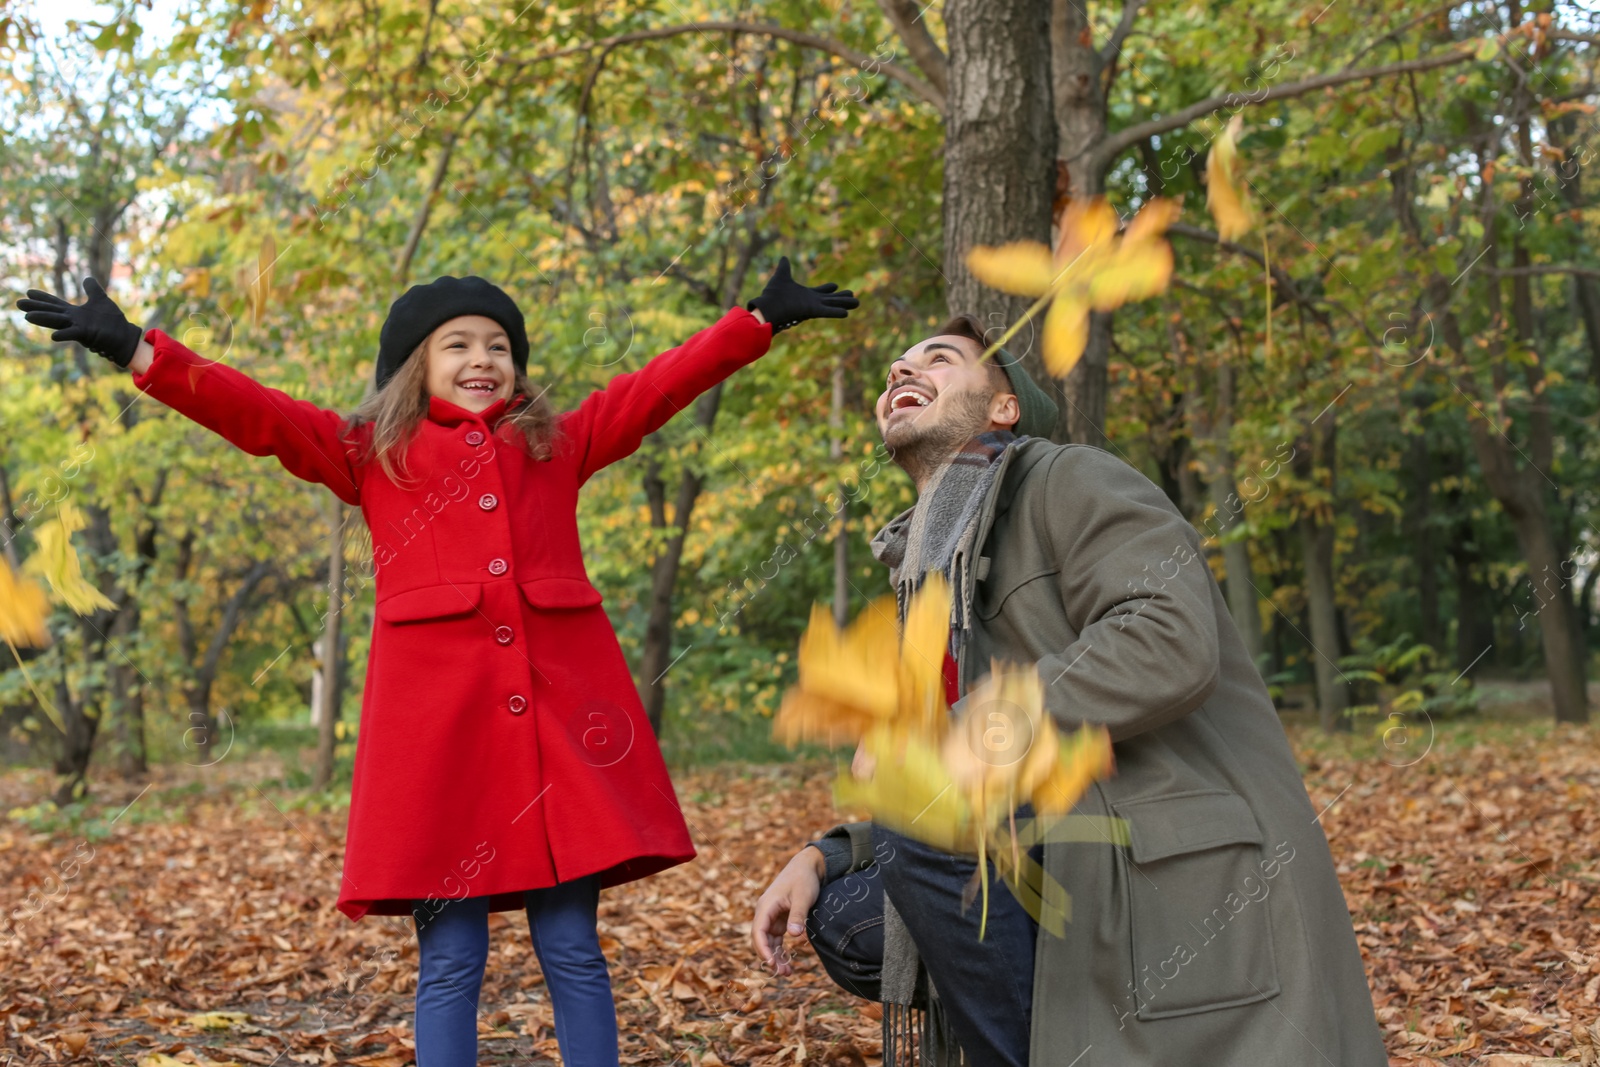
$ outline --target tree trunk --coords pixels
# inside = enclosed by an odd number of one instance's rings
[[[57,706],[66,726],[55,770],[64,777],[55,795],[57,804],[64,804],[87,795],[87,773],[93,756],[93,744],[101,723],[107,697],[108,674],[115,672],[90,672],[73,694],[64,657],[60,665]],[[98,505],[86,503],[82,508],[88,522],[84,535],[100,588],[109,586],[105,564],[117,547],[108,512]],[[82,661],[86,664],[104,663],[108,655],[107,635],[115,631],[119,610],[100,610],[77,620]],[[130,600],[113,590],[112,600],[127,605]],[[57,656],[64,656],[65,649],[57,649]]]
[[[112,724],[116,742],[118,772],[125,778],[139,778],[148,772],[144,714],[144,696],[140,676],[132,664],[126,662],[125,656],[117,656],[110,669]],[[127,653],[139,628],[141,614],[138,601],[131,601],[118,613],[110,633],[114,645]]]
[[[1330,507],[1326,522],[1309,507],[1304,507],[1298,523],[1306,585],[1312,659],[1316,685],[1319,722],[1325,733],[1350,729],[1350,723],[1344,713],[1350,702],[1349,686],[1337,665],[1342,650],[1334,577],[1335,519]],[[1328,421],[1324,426],[1311,428],[1312,441],[1301,453],[1301,475],[1317,478],[1319,470],[1325,470],[1328,487],[1332,489],[1336,467],[1336,411],[1330,410],[1323,415]]]
[[[14,572],[22,566],[14,543],[15,533],[18,526],[8,475],[4,465],[0,463],[0,539],[3,543],[4,558]]]
[[[143,591],[145,578],[156,558],[160,526],[157,511],[167,483],[168,471],[161,469],[147,499],[136,490],[133,495],[147,519],[135,529],[134,552],[137,563],[131,575],[121,580],[125,593],[111,632],[117,648],[122,649],[111,667],[112,720],[117,742],[119,771],[125,777],[138,778],[148,773],[143,675],[128,659],[143,620],[139,599]],[[119,393],[116,401],[123,407],[122,422],[130,430],[136,421],[131,399],[126,399]]]
[[[57,681],[55,702],[67,728],[61,736],[61,749],[55,764],[55,771],[62,776],[54,796],[55,803],[61,807],[87,796],[87,772],[92,754],[94,739],[99,722],[99,715],[83,704],[73,693],[66,677],[66,668],[64,660],[61,665],[61,676]]]
[[[1417,577],[1417,593],[1420,624],[1420,639],[1442,657],[1444,650],[1444,637],[1439,605],[1437,566],[1431,522],[1432,458],[1426,411],[1430,398],[1420,392],[1415,401],[1422,419],[1423,431],[1413,436],[1409,444],[1409,465],[1412,478],[1406,518]]]
[[[1563,150],[1558,164],[1557,185],[1568,206],[1576,211],[1586,209],[1581,193],[1582,168],[1573,161],[1566,151],[1576,131],[1578,115],[1568,113],[1547,124],[1552,147]],[[1575,300],[1583,327],[1589,355],[1589,375],[1591,383],[1600,386],[1600,282],[1589,276],[1575,275],[1573,281]]]
[[[1080,0],[1053,0],[1050,33],[1052,84],[1052,98],[1057,139],[1057,190],[1072,198],[1088,198],[1104,193],[1103,174],[1091,151],[1103,141],[1106,131],[1105,62],[1096,49],[1086,7]],[[1064,415],[1061,440],[1103,447],[1108,443],[1105,431],[1108,395],[1108,367],[1112,336],[1112,313],[1092,313],[1085,351],[1063,385],[1057,387]]]
[[[1553,447],[1553,439],[1541,365],[1535,358],[1523,366],[1531,397],[1527,451],[1519,450],[1500,429],[1490,426],[1485,417],[1468,416],[1469,434],[1487,485],[1511,521],[1527,568],[1532,597],[1528,610],[1519,614],[1518,633],[1523,630],[1527,614],[1536,615],[1557,722],[1588,722],[1585,654],[1570,591],[1571,563],[1561,552],[1545,501]],[[1514,278],[1513,327],[1521,343],[1530,344],[1532,324],[1531,297],[1517,284]],[[1492,322],[1503,321],[1500,282],[1496,276],[1486,286],[1487,308]],[[1447,342],[1459,353],[1462,339],[1454,315],[1447,315],[1442,326]],[[1497,377],[1504,372],[1503,343],[1492,353]],[[1519,241],[1514,247],[1514,256],[1526,257]],[[1526,469],[1519,460],[1525,455],[1530,460]],[[1490,267],[1498,256],[1488,255]]]
[[[835,515],[833,606],[835,622],[841,628],[849,621],[849,553],[848,536],[849,496],[843,479],[835,484],[840,499]],[[830,405],[830,459],[837,469],[844,459],[843,421],[846,387],[845,361],[842,352],[835,362],[832,375]]]
[[[1543,482],[1520,470],[1503,437],[1495,433],[1479,418],[1469,420],[1471,434],[1487,483],[1512,522],[1522,554],[1528,568],[1529,598],[1513,601],[1520,605],[1517,632],[1523,631],[1531,614],[1537,622],[1557,722],[1587,723],[1588,719],[1585,653],[1576,611],[1571,598],[1572,563],[1559,551],[1544,501]]]
[[[324,648],[331,651],[322,658],[323,682],[321,689],[324,701],[319,717],[317,759],[312,785],[317,791],[326,788],[332,780],[335,760],[336,725],[339,719],[342,682],[341,673],[341,626],[344,595],[344,554],[345,528],[348,511],[343,502],[329,495],[330,537],[328,563],[328,609],[322,641]]]
[[[1481,561],[1477,548],[1464,537],[1457,537],[1450,551],[1456,590],[1456,615],[1457,623],[1454,658],[1455,669],[1463,673],[1473,666],[1482,666],[1486,661],[1483,656],[1494,646],[1494,618],[1487,590],[1477,577],[1477,568]]]
[[[969,272],[964,258],[975,245],[993,246],[1016,240],[1050,243],[1056,133],[1052,118],[1050,67],[1051,0],[948,0],[944,12],[948,50],[948,92],[942,213],[947,306],[950,313],[972,313],[996,334],[1020,318],[1031,300],[984,288]],[[1024,330],[1009,345],[1040,384],[1054,381],[1044,370],[1035,330]]]
[[[703,487],[703,476],[686,469],[683,473],[673,513],[668,517],[666,510],[666,487],[658,463],[653,458],[647,468],[644,487],[651,512],[653,530],[671,530],[651,564],[651,590],[639,684],[648,721],[657,737],[661,735],[665,703],[664,678],[676,661],[672,654],[674,619],[674,592],[693,508]],[[709,424],[719,404],[722,387],[720,383],[697,400],[696,421]]]
[[[1232,413],[1234,402],[1234,375],[1232,367],[1224,363],[1217,368],[1217,415],[1211,426],[1216,468],[1208,483],[1219,526],[1217,534],[1220,539],[1235,525],[1238,515],[1246,505],[1239,495],[1235,477],[1236,459],[1231,448]],[[1241,538],[1225,538],[1221,544],[1225,570],[1224,582],[1231,615],[1253,663],[1259,664],[1263,653],[1262,621],[1247,541]]]

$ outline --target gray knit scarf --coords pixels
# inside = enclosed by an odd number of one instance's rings
[[[926,574],[936,570],[945,574],[953,591],[950,652],[956,656],[970,628],[971,604],[966,579],[980,546],[975,543],[979,514],[991,488],[1005,450],[1024,439],[1005,430],[979,434],[938,470],[913,507],[895,518],[872,539],[872,554],[889,568],[901,619]],[[885,1067],[893,1067],[912,1062],[907,1055],[914,1044],[922,1047],[924,1064],[960,1062],[930,979],[923,975],[926,1013],[917,1012],[920,958],[909,932],[889,898],[885,896],[884,949],[881,994],[885,1010]]]
[[[954,594],[951,618],[951,651],[954,655],[970,626],[971,604],[966,579],[979,546],[975,544],[979,515],[1006,449],[1025,439],[1007,431],[989,431],[973,438],[936,472],[914,507],[896,517],[875,536],[870,544],[875,558],[888,566],[902,621],[910,601],[927,573],[937,570],[947,576]]]

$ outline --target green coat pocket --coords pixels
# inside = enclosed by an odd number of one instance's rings
[[[1131,840],[1124,859],[1130,903],[1131,988],[1137,999],[1137,1018],[1148,1021],[1211,1011],[1269,999],[1280,991],[1267,900],[1283,864],[1264,855],[1261,829],[1242,796],[1227,791],[1201,790],[1113,804],[1116,814],[1127,821]]]

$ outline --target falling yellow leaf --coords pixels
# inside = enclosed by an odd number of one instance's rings
[[[935,572],[927,576],[908,607],[898,665],[901,696],[900,718],[910,727],[937,734],[946,721],[943,663],[948,650],[952,595],[949,585],[942,573]]]
[[[883,597],[868,606],[848,627],[841,631],[826,608],[814,606],[809,626],[801,638],[798,660],[799,682],[785,697],[774,723],[774,733],[789,745],[804,740],[831,745],[858,741],[877,724],[897,720],[905,729],[913,722],[925,725],[938,722],[944,713],[942,667],[948,637],[950,594],[943,576],[932,576],[913,600],[906,634],[902,640],[894,597]]]
[[[1064,377],[1069,373],[1087,346],[1090,307],[1086,301],[1077,293],[1064,293],[1057,296],[1046,315],[1042,336],[1042,348],[1048,368],[1057,376]]]
[[[1074,736],[1058,739],[1058,756],[1048,774],[1029,789],[1033,809],[1040,815],[1063,814],[1072,809],[1094,781],[1109,776],[1113,768],[1113,756],[1109,734],[1103,729],[1084,726]]]
[[[274,238],[270,234],[264,237],[254,266],[241,266],[236,273],[236,283],[244,292],[253,324],[259,325],[262,317],[268,307],[276,261],[278,257]]]
[[[974,275],[991,287],[1020,295],[1037,297],[1045,294],[1050,288],[1050,281],[1055,272],[1052,257],[1045,245],[1023,240],[994,248],[983,246],[974,247],[968,255],[968,264]]]
[[[1247,193],[1240,186],[1237,152],[1237,139],[1242,127],[1242,116],[1236,113],[1213,143],[1207,161],[1207,197],[1208,207],[1217,225],[1219,236],[1226,240],[1232,240],[1248,232],[1255,223],[1255,215]]]
[[[968,266],[980,281],[1000,290],[1039,299],[999,343],[1049,304],[1043,331],[1043,356],[1051,373],[1065,378],[1086,349],[1090,311],[1107,311],[1163,292],[1169,283],[1174,261],[1164,233],[1180,212],[1178,201],[1156,198],[1146,203],[1120,239],[1117,234],[1118,217],[1104,197],[1070,200],[1064,212],[1054,254],[1035,242],[1017,242],[997,248],[974,247],[967,256]]]
[[[61,503],[58,508],[57,518],[41,524],[36,531],[37,549],[24,568],[44,578],[60,599],[79,615],[89,615],[96,611],[113,609],[116,605],[82,576],[80,560],[71,543],[71,534],[84,527],[85,521],[80,511],[71,503]]]
[[[943,744],[943,758],[957,787],[965,794],[981,821],[999,805],[1008,812],[1049,774],[1058,752],[1053,724],[1043,711],[1043,686],[1035,669],[1008,669],[994,663],[990,675],[971,690],[964,701],[962,716]]]
[[[858,740],[875,721],[892,716],[898,708],[898,677],[884,667],[898,657],[898,636],[893,598],[885,598],[869,606],[846,630],[839,630],[827,609],[816,605],[799,648],[799,683],[786,697],[774,722],[774,732],[788,743],[806,739],[831,744]]]
[[[239,1012],[214,1011],[188,1016],[185,1020],[186,1024],[198,1029],[212,1031],[234,1029],[248,1023],[250,1017],[247,1013]]]
[[[137,1062],[137,1067],[193,1067],[193,1065],[162,1053],[152,1053],[140,1058]]]
[[[1036,668],[993,664],[991,673],[968,693],[953,724],[945,698],[943,666],[948,647],[952,592],[942,573],[931,573],[907,606],[905,626],[897,626],[894,599],[879,599],[842,632],[826,609],[816,606],[799,648],[799,682],[786,694],[774,732],[789,744],[808,739],[831,745],[857,740],[856,759],[835,778],[835,802],[841,808],[865,812],[875,823],[948,852],[978,854],[980,870],[988,871],[989,857],[1024,905],[1056,927],[1069,912],[1064,888],[1025,861],[1015,809],[1031,801],[1040,815],[1021,831],[1034,839],[1072,807],[1091,781],[1110,772],[1110,742],[1104,728],[1086,729],[1064,741],[1044,707],[1044,688]],[[980,938],[986,925],[989,880],[980,879],[985,907]]]
[[[14,573],[6,562],[0,560],[0,634],[12,645],[28,647],[41,647],[49,643],[49,635],[45,626],[48,604],[45,593],[34,583]]]
[[[925,738],[913,736],[894,737],[887,726],[867,737],[867,747],[876,753],[871,778],[860,779],[845,772],[836,779],[834,790],[835,804],[842,809],[868,811],[873,821],[897,832],[950,852],[971,852],[977,848],[971,809],[961,792],[957,790],[937,746]]]

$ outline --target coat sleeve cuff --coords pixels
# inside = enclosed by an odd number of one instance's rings
[[[809,843],[824,855],[825,863],[824,885],[845,875],[872,865],[876,861],[871,846],[871,822],[840,824],[831,829],[819,839]]]

